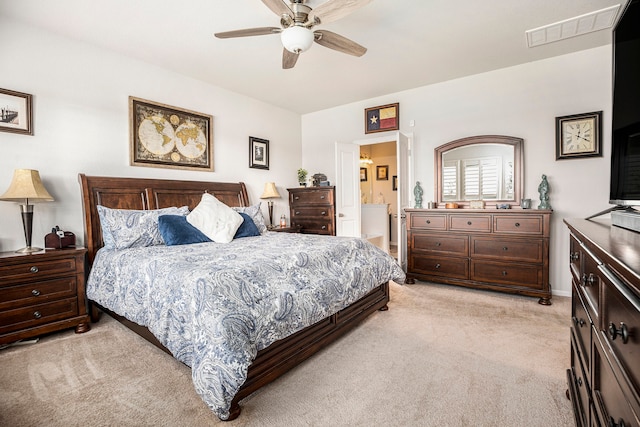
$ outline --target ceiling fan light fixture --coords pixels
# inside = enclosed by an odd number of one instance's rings
[[[296,25],[285,29],[281,33],[281,40],[284,48],[293,53],[300,54],[298,53],[304,52],[310,48],[314,40],[314,34],[310,29]]]

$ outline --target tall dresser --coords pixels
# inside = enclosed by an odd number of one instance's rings
[[[301,233],[334,235],[336,234],[335,215],[335,187],[331,186],[322,186],[318,187],[310,187],[288,188],[289,199],[291,228],[299,229]]]
[[[569,258],[572,281],[571,366],[567,371],[568,381],[568,395],[572,402],[577,426],[599,426],[622,427],[640,426],[640,233],[613,226],[606,220],[566,219],[570,232]]]
[[[539,304],[551,304],[551,291],[549,281],[549,266],[550,210],[498,209],[405,209],[407,216],[408,267],[406,283],[414,283],[415,279],[539,297]]]

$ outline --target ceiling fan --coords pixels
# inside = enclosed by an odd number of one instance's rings
[[[288,3],[284,0],[261,0],[268,8],[280,17],[281,28],[275,27],[262,27],[215,33],[215,37],[220,39],[275,34],[280,34],[283,46],[282,69],[289,69],[294,67],[300,54],[309,49],[314,41],[322,46],[348,54],[360,57],[366,52],[366,48],[353,41],[333,32],[325,30],[312,30],[316,25],[336,21],[370,2],[372,0],[329,0],[313,9],[305,4],[307,0],[292,0]]]

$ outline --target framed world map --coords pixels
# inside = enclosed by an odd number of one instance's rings
[[[204,170],[213,171],[213,165],[212,116],[184,109],[133,97],[129,97],[130,123],[130,161],[132,166],[141,166]]]

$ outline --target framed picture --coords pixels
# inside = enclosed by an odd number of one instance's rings
[[[362,182],[367,181],[368,177],[367,176],[367,168],[360,168],[360,181]]]
[[[130,117],[130,162],[132,166],[142,166],[213,171],[212,116],[184,109],[137,98],[129,97]]]
[[[29,135],[33,135],[32,116],[32,95],[0,88],[0,131],[10,132]]]
[[[399,103],[384,105],[365,109],[365,134],[380,132],[390,131],[399,129]]]
[[[379,166],[376,166],[376,179],[379,180],[388,180],[388,172],[389,166],[387,165],[383,165]]]
[[[392,189],[393,191],[397,191],[397,176],[394,175],[392,178]]]
[[[593,112],[559,117],[556,117],[556,160],[563,159],[602,156],[601,147],[602,111]]]
[[[249,137],[249,154],[250,152],[249,166],[250,168],[265,169],[269,170],[269,141],[267,140],[253,137]]]

